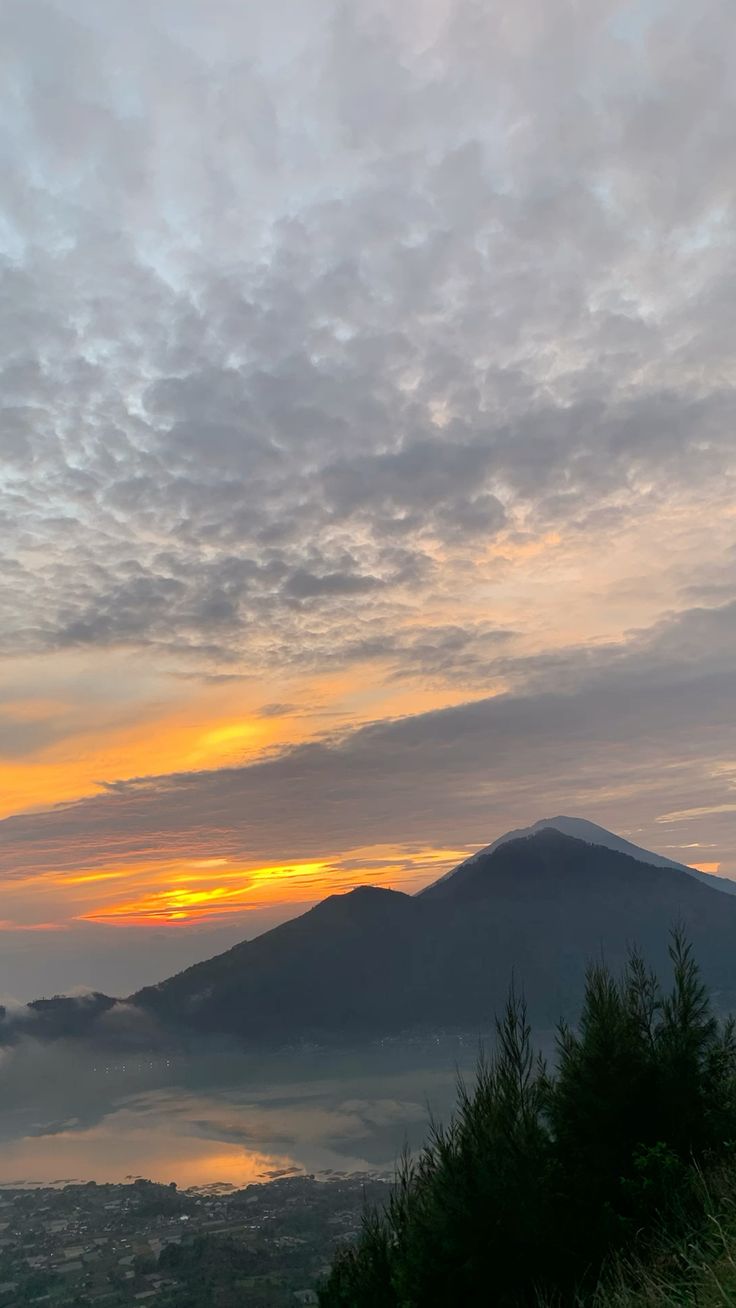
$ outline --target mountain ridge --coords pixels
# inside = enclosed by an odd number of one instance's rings
[[[647,865],[670,868],[682,872],[727,894],[736,895],[736,881],[705,872],[640,846],[587,819],[558,815],[557,817],[540,819],[527,828],[512,829],[475,853],[417,894],[422,895],[438,884],[450,880],[465,865],[489,854],[512,840],[536,833],[541,830],[551,828],[577,839],[624,853]]]
[[[304,1034],[373,1032],[415,1024],[490,1023],[513,973],[523,979],[534,1017],[555,1020],[558,1007],[569,1014],[581,990],[586,962],[602,948],[618,965],[635,939],[657,966],[666,965],[667,929],[681,919],[700,945],[710,944],[710,984],[736,993],[736,901],[677,868],[647,864],[627,854],[570,837],[550,827],[504,841],[458,866],[452,878],[440,879],[418,896],[366,886],[327,899],[303,915],[246,944],[132,996],[129,1001],[174,1022],[209,1023],[247,1038],[279,1029]]]
[[[32,1005],[28,1028],[49,1033],[58,1019],[60,1034],[106,1031],[118,1008],[130,1019],[139,1016],[149,1044],[153,1028],[164,1038],[199,1040],[215,1036],[255,1045],[307,1040],[356,1042],[404,1030],[424,1028],[490,1029],[514,975],[524,987],[532,1020],[542,1026],[575,1016],[589,960],[603,954],[614,969],[620,967],[635,942],[655,969],[667,971],[668,931],[681,921],[702,961],[706,981],[725,1007],[736,1007],[736,898],[661,857],[658,864],[539,825],[535,830],[495,842],[416,895],[369,885],[329,896],[299,917],[118,1001],[100,995],[78,1018],[71,999],[51,1006]],[[15,1035],[25,1029],[14,1020]]]

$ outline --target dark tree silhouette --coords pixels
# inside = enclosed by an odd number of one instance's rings
[[[578,1027],[559,1025],[557,1069],[550,1073],[533,1050],[525,1002],[512,990],[498,1028],[494,1057],[481,1054],[473,1087],[459,1083],[457,1110],[447,1127],[432,1122],[427,1143],[416,1161],[404,1156],[387,1210],[367,1212],[358,1245],[341,1251],[320,1294],[321,1308],[432,1308],[449,1305],[532,1305],[542,1296],[568,1304],[595,1282],[606,1259],[626,1242],[694,1214],[699,1189],[692,1184],[692,1163],[725,1158],[736,1135],[736,1040],[733,1021],[718,1022],[684,933],[677,927],[671,937],[672,987],[666,995],[639,953],[632,951],[623,975],[616,979],[603,962],[589,967]]]

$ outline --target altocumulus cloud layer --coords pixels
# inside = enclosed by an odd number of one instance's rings
[[[733,825],[734,509],[734,19],[728,0],[573,4],[563,0],[358,2],[278,0],[269,5],[6,0],[2,13],[3,188],[0,221],[2,416],[0,644],[10,666],[25,658],[39,666],[39,698],[56,663],[92,656],[98,680],[123,650],[167,684],[247,678],[278,717],[282,678],[354,675],[371,688],[405,684],[432,694],[432,710],[389,721],[379,697],[332,733],[243,766],[150,778],[145,752],[125,779],[99,771],[108,789],[57,811],[10,818],[2,827],[3,875],[12,878],[181,854],[278,860],[341,854],[379,842],[484,843],[502,828],[565,805],[679,850],[707,845],[723,871],[736,871]],[[0,742],[8,757],[37,750],[93,719],[103,692],[83,685],[73,708],[17,718],[10,691]]]

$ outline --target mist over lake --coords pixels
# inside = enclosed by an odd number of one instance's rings
[[[424,1138],[430,1112],[446,1119],[454,1102],[458,1070],[471,1075],[478,1047],[470,1038],[412,1045],[398,1042],[342,1051],[304,1050],[258,1055],[223,1050],[200,1055],[123,1055],[73,1042],[45,1045],[29,1040],[6,1052],[0,1070],[0,1185],[86,1181],[122,1181],[138,1176],[183,1187],[224,1184],[238,1187],[290,1174],[391,1173],[404,1145],[416,1150]]]

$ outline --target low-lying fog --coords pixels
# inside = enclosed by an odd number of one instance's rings
[[[222,1183],[239,1186],[291,1172],[391,1172],[403,1147],[418,1148],[424,1137],[430,1112],[446,1120],[455,1101],[457,1070],[471,1076],[478,1048],[475,1040],[448,1040],[394,1043],[347,1051],[313,1049],[258,1055],[217,1051],[196,1056],[114,1055],[73,1042],[50,1045],[27,1040],[0,1055],[0,1184],[60,1183],[73,1180],[120,1181],[137,1176],[187,1187]]]

